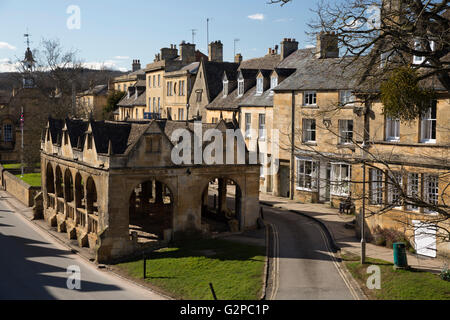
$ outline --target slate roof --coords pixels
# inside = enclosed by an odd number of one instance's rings
[[[108,91],[108,85],[98,85],[85,91],[80,94],[80,96],[91,95],[106,95]]]
[[[353,58],[334,58],[320,59],[316,58],[313,50],[309,49],[302,49],[294,53],[283,61],[278,67],[295,68],[298,70],[278,85],[273,91],[304,90],[341,90],[352,89],[358,87],[360,83],[359,73],[364,69],[364,58],[360,58],[358,62],[350,64]]]
[[[272,70],[280,64],[281,60],[281,56],[278,54],[269,54],[263,57],[251,59],[243,61],[242,62],[239,69],[267,69]]]
[[[227,62],[218,62],[204,61],[205,77],[207,84],[207,88],[210,100],[214,100],[223,90],[223,77],[225,73],[229,81],[235,81],[237,78],[237,69],[239,68],[239,64]]]
[[[262,107],[272,107],[273,105],[273,94],[271,94],[271,90],[269,89],[265,91],[264,91],[262,95],[256,95],[256,86],[253,87],[253,88],[249,90],[248,94],[239,104],[239,106],[243,106],[243,107],[247,106]]]
[[[253,94],[254,96],[255,92],[251,89],[244,93],[244,95],[240,97],[238,95],[238,90],[236,89],[229,93],[227,97],[223,97],[223,95],[218,95],[205,109],[213,110],[234,111],[238,110],[240,104],[247,100]]]

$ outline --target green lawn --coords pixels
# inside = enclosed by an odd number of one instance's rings
[[[177,299],[192,300],[209,300],[213,299],[208,283],[213,283],[214,289],[219,300],[259,300],[262,291],[263,277],[265,262],[265,248],[240,244],[221,240],[197,240],[183,243],[173,248],[160,250],[151,254],[147,263],[147,282],[152,285],[161,289]],[[116,266],[131,276],[139,279],[143,279],[143,260],[120,264]]]
[[[21,164],[19,163],[14,163],[10,164],[2,164],[3,167],[8,170],[14,170],[21,169]],[[36,163],[35,166],[37,168],[41,167],[40,166],[40,163]]]
[[[25,182],[30,185],[34,187],[40,187],[41,185],[41,173],[33,173],[29,174],[24,174],[23,178],[21,178],[21,174],[15,176],[19,178],[20,178]]]
[[[394,270],[392,263],[380,260],[368,258],[368,264],[363,266],[360,264],[358,256],[343,253],[342,258],[348,269],[361,286],[361,287],[369,298],[375,300],[450,300],[450,282],[444,281],[437,275],[428,272],[424,272],[416,270]],[[367,274],[367,268],[371,265],[378,265],[381,270],[381,290],[369,290],[366,285],[367,279],[372,274]]]

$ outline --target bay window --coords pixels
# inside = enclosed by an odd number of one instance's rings
[[[297,189],[302,190],[309,190],[307,191],[317,190],[318,171],[318,162],[313,160],[297,158]]]

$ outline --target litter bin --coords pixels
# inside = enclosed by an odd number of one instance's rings
[[[394,268],[399,269],[404,269],[408,268],[407,258],[406,251],[406,244],[404,243],[395,243],[393,244],[394,264]]]

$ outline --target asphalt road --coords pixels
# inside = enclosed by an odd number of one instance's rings
[[[276,300],[353,300],[355,297],[340,270],[335,258],[328,247],[326,237],[319,225],[308,218],[280,209],[264,207],[265,221],[275,226],[275,237],[278,243],[278,267],[276,267],[276,276],[274,284],[274,294],[272,298]]]
[[[11,210],[4,200],[0,199],[0,300],[129,300],[158,300],[164,298],[139,286],[135,285],[108,272],[99,270],[93,265],[72,253],[46,233],[20,215]],[[81,290],[69,290],[67,284],[68,277],[67,270],[71,265],[80,267],[81,285]]]

